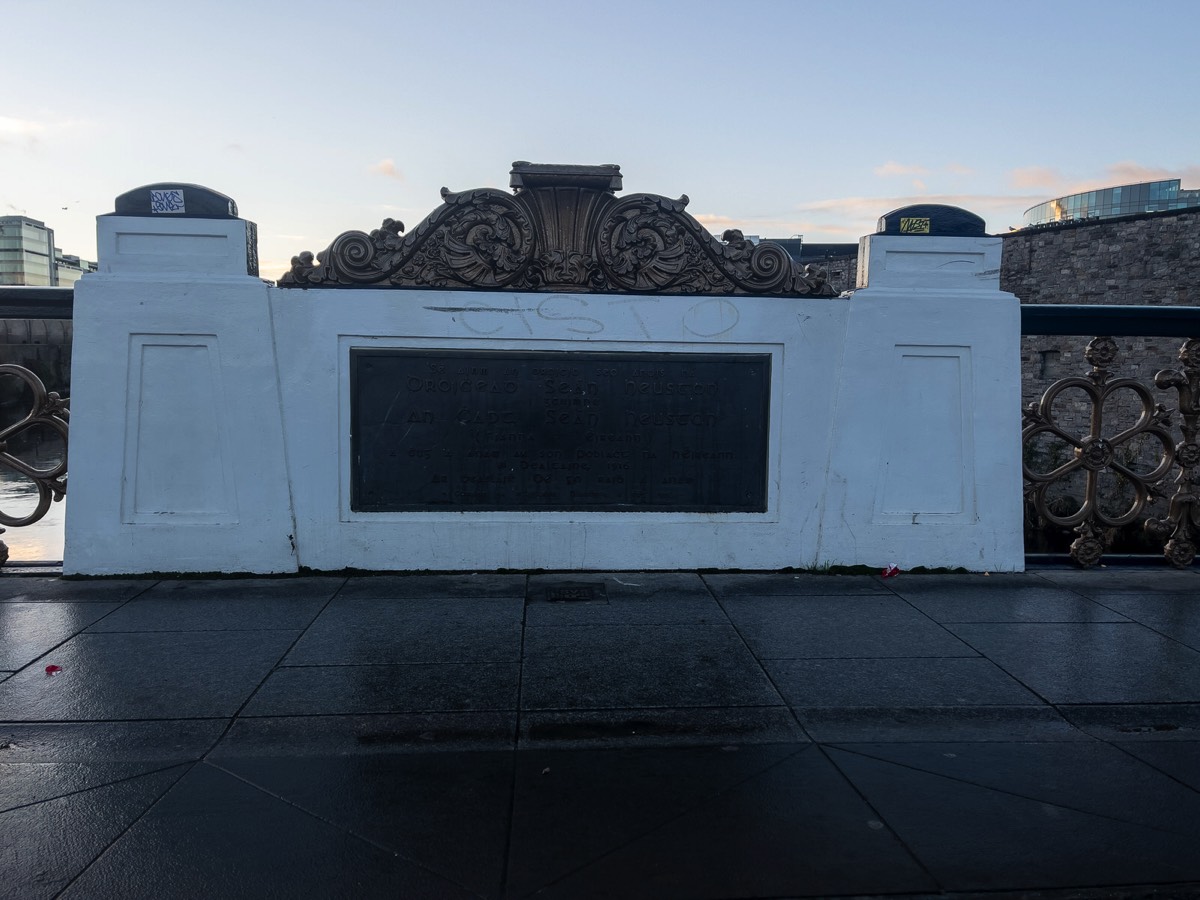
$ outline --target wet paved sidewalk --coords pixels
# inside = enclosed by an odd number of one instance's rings
[[[750,898],[857,895],[1200,896],[1200,572],[1159,569],[1047,570],[1015,576],[902,575],[893,579],[780,574],[449,575],[154,581],[0,577],[0,896],[93,898],[373,897]]]

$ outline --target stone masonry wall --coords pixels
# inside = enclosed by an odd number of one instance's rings
[[[857,255],[850,255],[810,261],[812,266],[826,270],[829,283],[837,293],[855,289],[856,284],[857,272]]]
[[[1005,236],[1000,289],[1015,293],[1023,303],[1153,305],[1200,305],[1200,211],[1192,210],[1150,214],[1074,224],[1051,229],[1014,231]]]

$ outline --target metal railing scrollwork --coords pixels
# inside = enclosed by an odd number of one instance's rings
[[[1158,402],[1149,388],[1132,378],[1111,378],[1119,347],[1111,337],[1097,337],[1088,344],[1084,354],[1093,370],[1085,375],[1059,379],[1023,411],[1022,439],[1026,502],[1029,515],[1043,523],[1072,528],[1076,536],[1068,551],[1072,559],[1084,568],[1098,564],[1108,546],[1106,536],[1138,519],[1152,501],[1168,495],[1164,483],[1174,466],[1179,468],[1166,516],[1145,520],[1145,532],[1166,542],[1165,555],[1170,563],[1184,569],[1193,563],[1198,549],[1194,536],[1200,535],[1200,444],[1196,443],[1200,416],[1200,341],[1190,338],[1179,352],[1184,371],[1162,370],[1154,378],[1158,390],[1176,389],[1183,441],[1177,442],[1171,429],[1174,412]],[[1122,391],[1132,395],[1124,405],[1138,413],[1132,424],[1110,421],[1121,416],[1121,405],[1110,401]],[[1073,416],[1064,396],[1074,396],[1076,407],[1086,407],[1086,413]],[[1048,438],[1058,442],[1058,449],[1047,452],[1038,442]],[[1115,497],[1123,508],[1106,508],[1104,503]],[[1073,478],[1075,493],[1064,486]],[[1077,419],[1073,425],[1061,419]]]
[[[69,425],[69,399],[60,397],[57,392],[48,392],[40,378],[30,370],[15,364],[0,364],[0,377],[14,377],[22,381],[28,389],[22,396],[32,398],[27,411],[14,422],[0,429],[0,465],[24,477],[33,483],[39,498],[32,512],[22,516],[11,515],[0,509],[0,525],[11,527],[26,526],[38,521],[46,514],[52,502],[62,500],[67,490],[67,452]],[[12,443],[37,429],[49,429],[62,439],[63,447],[62,456],[57,462],[45,468],[29,463],[11,451]],[[9,548],[0,541],[0,565],[7,561]]]
[[[1175,461],[1180,470],[1175,480],[1176,490],[1170,498],[1167,517],[1147,520],[1146,530],[1160,538],[1167,538],[1164,552],[1169,562],[1178,567],[1189,567],[1197,555],[1197,541],[1200,537],[1200,443],[1197,438],[1200,425],[1200,340],[1190,339],[1179,350],[1183,371],[1170,369],[1157,372],[1154,383],[1160,390],[1173,389],[1177,392],[1183,439],[1174,449]]]

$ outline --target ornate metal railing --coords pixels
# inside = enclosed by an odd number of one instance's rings
[[[1070,527],[1075,535],[1068,555],[1084,568],[1099,563],[1115,531],[1142,518],[1144,531],[1163,545],[1168,562],[1183,569],[1195,562],[1200,532],[1200,341],[1200,310],[1189,308],[1023,306],[1024,335],[1105,334],[1090,341],[1084,353],[1092,371],[1056,380],[1024,410],[1022,438],[1027,516],[1038,526]],[[1120,351],[1112,335],[1151,335],[1188,338],[1177,353],[1182,368],[1164,368],[1153,377],[1159,396],[1135,378],[1113,377]],[[1168,499],[1165,516],[1147,516],[1149,506],[1157,499]],[[1177,405],[1169,409],[1161,400],[1174,401]]]
[[[0,428],[0,467],[18,475],[33,485],[37,500],[32,511],[17,515],[0,508],[0,526],[17,527],[30,525],[44,518],[52,503],[63,499],[67,489],[67,455],[69,428],[69,400],[54,391],[48,391],[43,380],[26,366],[0,363],[0,384],[18,382],[17,390],[4,392],[6,406],[10,407],[3,419],[8,423]],[[0,288],[0,319],[68,319],[72,317],[73,291],[69,288]],[[36,444],[47,432],[62,446],[61,452],[52,463],[42,465],[28,460],[17,446]],[[0,540],[0,566],[8,560],[8,547]]]

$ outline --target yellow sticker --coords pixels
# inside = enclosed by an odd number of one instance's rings
[[[929,234],[931,229],[931,218],[908,218],[902,217],[900,221],[900,233],[905,234]]]

